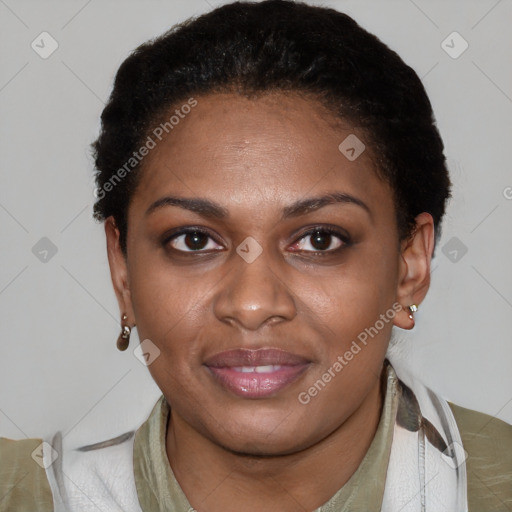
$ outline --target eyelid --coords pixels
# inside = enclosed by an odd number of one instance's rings
[[[352,240],[347,232],[341,228],[333,225],[325,224],[319,224],[307,228],[303,231],[299,232],[299,234],[295,235],[295,239],[299,240],[305,236],[313,234],[318,231],[325,232],[338,236],[343,242],[348,243]]]
[[[341,246],[335,249],[327,250],[317,250],[315,251],[299,249],[292,252],[297,252],[323,254],[335,253],[344,247],[351,245],[352,241],[350,237],[342,228],[327,224],[319,224],[305,229],[297,234],[293,235],[293,240],[292,245],[296,244],[304,238],[312,235],[318,232],[328,233],[335,236],[342,242]],[[192,233],[199,233],[204,235],[213,240],[216,244],[220,245],[215,236],[206,228],[195,226],[188,226],[176,228],[168,232],[163,236],[162,245],[165,247],[172,240],[180,236]],[[222,252],[219,250],[195,250],[186,251],[173,248],[174,251],[184,254],[208,254],[214,252]]]
[[[339,251],[348,246],[352,245],[351,237],[342,229],[338,227],[324,224],[325,225],[318,225],[310,227],[303,231],[298,235],[294,237],[295,240],[292,245],[296,244],[306,237],[310,236],[318,232],[327,233],[336,237],[340,240],[341,244],[340,247],[328,250],[311,250],[297,249],[293,252],[298,252],[315,255],[329,255],[338,253]]]
[[[167,232],[162,238],[162,242],[161,242],[164,247],[168,245],[171,241],[183,235],[194,233],[199,233],[204,235],[215,242],[218,245],[220,245],[215,236],[207,229],[202,227],[196,226],[187,226],[173,229]],[[173,248],[175,252],[188,254],[189,253],[196,253],[198,254],[211,252],[212,250],[207,251],[203,250],[193,251],[195,250],[185,251]]]

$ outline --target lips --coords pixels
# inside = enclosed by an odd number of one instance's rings
[[[273,395],[299,378],[302,373],[306,370],[311,362],[303,357],[278,349],[260,349],[256,350],[244,349],[237,349],[219,353],[206,360],[204,364],[218,383],[236,395],[246,398],[265,398]]]
[[[259,349],[255,350],[247,349],[236,349],[219,353],[208,359],[204,363],[206,366],[219,368],[224,367],[264,366],[269,365],[284,365],[291,366],[309,363],[310,361],[298,355],[278,349]]]

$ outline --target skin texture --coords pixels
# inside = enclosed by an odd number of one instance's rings
[[[121,312],[128,314],[128,325],[136,325],[140,340],[150,339],[161,352],[148,368],[172,408],[165,445],[172,469],[192,506],[199,511],[260,510],[292,511],[313,510],[327,501],[355,473],[375,434],[382,408],[382,368],[393,325],[409,330],[414,325],[406,306],[420,303],[428,290],[434,235],[432,218],[427,212],[418,216],[415,234],[405,242],[398,239],[392,189],[375,175],[369,147],[354,161],[349,161],[337,147],[352,132],[364,141],[364,135],[332,116],[312,100],[294,94],[272,93],[253,100],[229,93],[197,97],[198,104],[145,159],[140,182],[129,206],[126,260],[119,247],[119,233],[112,217],[105,224],[110,269]],[[261,399],[241,398],[219,384],[204,364],[207,358],[228,349],[274,347],[302,356],[311,362],[299,378],[272,396]],[[360,333],[371,326],[397,302],[403,307],[306,406],[297,396],[310,388],[349,348]],[[209,218],[176,206],[165,206],[145,215],[151,203],[167,195],[206,198],[219,204],[230,213],[226,218]],[[282,209],[296,201],[337,191],[352,195],[365,203],[370,211],[351,203],[335,203],[282,221]],[[171,229],[188,226],[203,228],[210,233],[197,245],[181,236],[162,243]],[[254,262],[248,263],[235,250],[250,235],[263,249]],[[320,245],[306,230],[327,225],[337,228],[352,241],[346,244],[335,235],[324,234]]]

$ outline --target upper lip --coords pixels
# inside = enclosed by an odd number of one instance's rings
[[[310,363],[310,361],[298,355],[280,349],[272,348],[251,349],[239,348],[218,353],[206,360],[204,364],[210,367],[248,367],[272,365],[288,365],[292,366]]]

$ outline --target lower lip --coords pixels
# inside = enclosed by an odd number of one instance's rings
[[[254,372],[246,373],[241,372],[229,367],[207,367],[210,371],[223,386],[239,396],[246,398],[263,398],[271,396],[298,379],[301,374],[305,371],[309,364],[300,364],[302,365],[284,366],[274,371],[266,373],[258,373]]]

